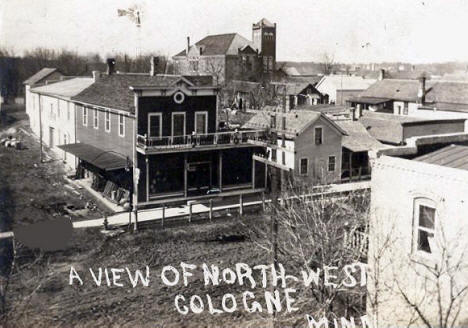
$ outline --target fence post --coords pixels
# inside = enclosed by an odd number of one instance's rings
[[[239,196],[239,212],[240,216],[243,216],[243,196],[241,193]]]
[[[264,190],[261,194],[262,198],[262,206],[264,212],[266,208],[265,197],[265,193]]]
[[[190,203],[189,206],[189,217],[188,222],[190,223],[192,220],[192,203]]]
[[[209,201],[209,220],[212,221],[213,213],[213,201],[211,198]]]
[[[165,214],[165,204],[163,204],[162,211],[162,216],[161,225],[164,226]]]

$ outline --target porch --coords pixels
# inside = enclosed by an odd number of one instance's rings
[[[143,154],[152,154],[168,152],[187,151],[195,151],[215,149],[240,148],[245,147],[251,147],[250,141],[264,141],[268,138],[265,130],[240,130],[238,131],[216,132],[217,133],[198,134],[174,136],[150,137],[146,135],[137,135],[137,151]]]
[[[177,199],[182,200],[196,199],[202,197],[213,197],[224,193],[239,192],[247,190],[260,190],[264,188],[263,178],[265,175],[263,166],[252,161],[252,156],[254,151],[260,150],[250,144],[250,148],[240,149],[236,148],[206,151],[169,153],[146,155],[138,154],[138,165],[141,169],[138,187],[138,203],[155,203],[159,200]]]

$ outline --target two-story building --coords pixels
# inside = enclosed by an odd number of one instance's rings
[[[54,68],[48,68],[46,66],[23,82],[25,89],[25,100],[26,114],[28,114],[31,124],[32,125],[36,125],[32,122],[37,122],[36,113],[37,104],[34,104],[34,96],[30,93],[31,88],[39,86],[46,84],[50,82],[55,82],[64,78],[64,76],[58,69]]]
[[[76,104],[76,143],[60,146],[66,151],[77,156],[80,161],[80,169],[93,175],[93,185],[107,196],[114,194],[118,200],[130,191],[135,193],[134,203],[147,206],[161,202],[181,201],[216,194],[233,194],[264,189],[264,181],[252,181],[253,173],[252,153],[262,152],[262,148],[249,144],[248,139],[262,139],[263,131],[239,131],[217,132],[217,89],[210,76],[191,76],[113,73],[111,69],[109,74],[98,75],[95,82],[72,99]],[[259,172],[263,172],[265,168],[258,167]]]
[[[63,158],[68,167],[75,168],[75,159],[73,155],[68,155],[56,146],[76,142],[76,104],[70,99],[94,83],[94,78],[80,77],[67,80],[55,82],[41,86],[28,89],[26,109],[30,119],[30,127],[33,133],[41,140],[42,144],[49,148]]]
[[[293,174],[298,179],[307,184],[312,185],[319,183],[331,183],[340,181],[341,177],[342,155],[342,137],[347,134],[337,124],[322,113],[310,111],[291,111],[286,113],[269,111],[260,111],[244,125],[245,128],[258,129],[267,129],[272,128],[279,129],[277,147],[267,145],[267,159],[276,163]],[[283,146],[282,134],[285,134],[285,145]],[[281,126],[285,122],[285,129]]]
[[[356,97],[348,99],[348,102],[359,110],[366,109],[373,111],[390,113],[396,115],[402,115],[430,119],[449,119],[468,118],[468,83],[460,81],[455,82],[431,80],[426,81],[426,78],[423,76],[418,79],[383,79],[378,81]]]
[[[270,78],[275,70],[276,56],[276,24],[272,24],[267,19],[262,19],[257,23],[252,25],[252,41],[236,33],[232,33],[207,36],[201,40],[192,45],[188,36],[186,49],[173,56],[174,68],[174,73],[182,75],[209,75],[213,76],[215,84],[219,85],[223,85],[233,80],[259,81],[265,78]]]

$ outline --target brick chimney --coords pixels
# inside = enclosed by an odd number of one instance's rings
[[[425,101],[426,89],[425,85],[426,83],[426,78],[424,75],[419,78],[419,82],[418,97],[418,103],[422,105],[424,105]]]
[[[158,65],[159,58],[154,56],[151,56],[150,61],[150,76],[155,76]]]
[[[115,72],[115,66],[116,62],[114,58],[108,58],[106,62],[107,62],[107,74],[110,75],[114,74]]]
[[[92,74],[94,82],[95,82],[99,81],[101,73],[100,71],[95,70],[91,72],[93,73]]]
[[[187,36],[187,41],[186,54],[188,57],[190,46],[190,38],[191,37]]]

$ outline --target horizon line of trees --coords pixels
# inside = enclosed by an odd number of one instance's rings
[[[42,47],[38,47],[33,49],[25,51],[22,56],[17,56],[13,50],[5,48],[0,48],[0,76],[1,96],[6,99],[20,96],[24,94],[23,82],[43,68],[48,67],[56,68],[65,75],[70,76],[89,76],[93,70],[106,71],[106,59],[96,52],[90,52],[86,54],[81,54],[76,51],[68,50],[64,48],[58,50]],[[123,52],[119,52],[107,57],[116,59],[116,70],[123,72],[142,73],[150,71],[150,58],[153,56],[158,57],[158,64],[156,68],[156,73],[171,73],[171,68],[169,64],[168,57],[157,52],[153,53],[146,53],[138,56],[132,55]]]

